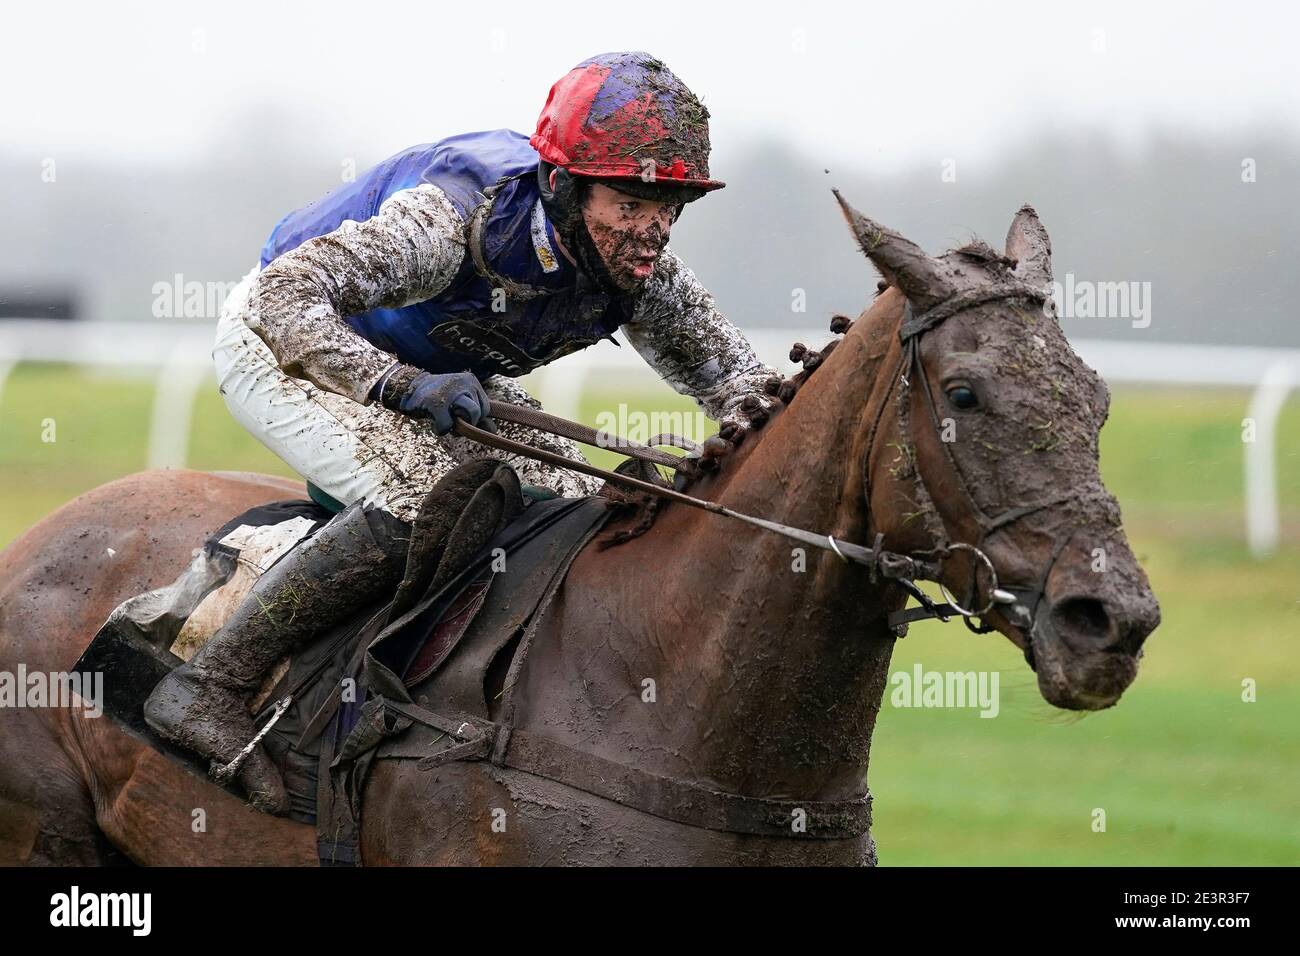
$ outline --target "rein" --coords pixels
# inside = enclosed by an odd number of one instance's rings
[[[962,612],[953,604],[936,603],[916,586],[915,580],[938,581],[939,564],[881,549],[882,535],[878,535],[874,547],[870,548],[739,512],[715,502],[699,498],[631,476],[613,472],[483,430],[457,418],[453,428],[454,433],[485,445],[622,485],[651,495],[730,518],[836,554],[843,561],[868,567],[874,581],[877,577],[895,581],[931,612],[925,616],[944,619]],[[586,434],[616,437],[527,408],[495,402],[491,403],[491,417],[524,424],[600,447],[615,447],[602,441],[592,441],[580,436]],[[643,451],[655,451],[620,438],[624,449],[638,448],[642,453],[622,452],[632,457],[657,461],[644,455]],[[914,610],[909,617],[896,618],[904,611],[891,616],[891,627],[916,619]],[[665,458],[673,459],[683,471],[682,459],[667,453],[655,452]],[[566,428],[564,432],[551,430],[553,426]]]
[[[946,544],[923,557],[906,555],[882,549],[883,535],[878,534],[872,548],[742,513],[720,504],[630,476],[604,469],[492,433],[456,418],[452,432],[484,445],[631,488],[643,493],[730,518],[830,552],[845,562],[867,566],[873,583],[882,578],[899,584],[921,607],[890,613],[887,623],[898,637],[906,633],[907,624],[931,618],[946,622],[956,615],[967,621],[988,612],[995,604],[1016,605],[1016,597],[1011,591],[998,588],[996,569],[980,548],[960,543]],[[605,431],[600,431],[530,407],[492,401],[488,415],[494,419],[515,423],[673,469],[688,476],[695,473],[695,462]],[[987,568],[991,582],[989,603],[980,610],[966,610],[949,594],[941,579],[943,559],[958,549],[968,551]],[[695,450],[698,446],[679,435],[657,435],[651,442]],[[917,586],[917,580],[936,582],[948,600],[936,603]],[[997,295],[976,298],[950,311],[947,315],[1011,293],[999,291]],[[927,324],[912,332],[916,337],[948,315],[933,319],[926,313]]]
[[[941,443],[981,533],[975,544],[952,540],[919,468],[914,468],[920,508],[932,537],[938,544],[927,552],[908,555],[883,550],[881,533],[870,547],[738,512],[719,504],[637,478],[607,470],[489,432],[456,419],[453,432],[484,445],[594,477],[684,505],[727,517],[833,553],[842,560],[868,567],[873,583],[881,578],[897,583],[921,606],[890,613],[887,622],[897,637],[903,636],[909,623],[932,618],[945,622],[957,615],[976,634],[994,630],[982,619],[997,606],[1012,624],[1027,632],[1032,626],[1050,574],[1071,536],[1057,542],[1046,571],[1035,584],[1000,587],[996,569],[983,549],[986,539],[1026,517],[1078,497],[1071,492],[989,516],[978,503],[961,468],[947,443]],[[864,465],[868,467],[876,432],[896,382],[903,387],[900,418],[901,437],[910,445],[911,425],[909,412],[911,388],[918,387],[924,399],[933,432],[940,435],[942,427],[920,353],[921,337],[954,315],[983,304],[1010,299],[1044,300],[1043,294],[1020,283],[1004,283],[950,296],[918,315],[907,300],[899,333],[904,355],[870,431]],[[543,431],[695,476],[694,458],[674,455],[611,433],[594,429],[533,408],[492,401],[489,416]],[[969,595],[959,603],[941,580],[944,562],[958,551],[970,553],[974,562]],[[673,445],[696,452],[698,445],[678,435],[658,435],[650,445]],[[946,601],[935,602],[916,585],[917,580],[937,583]],[[981,563],[988,574],[987,601],[980,607],[965,607],[979,601]],[[1025,639],[1025,659],[1033,667],[1032,641]]]

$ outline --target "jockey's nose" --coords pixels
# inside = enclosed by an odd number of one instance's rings
[[[666,218],[657,214],[650,221],[643,234],[646,240],[658,246],[666,245],[673,221],[670,216]]]

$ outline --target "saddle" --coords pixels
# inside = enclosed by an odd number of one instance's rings
[[[569,564],[608,520],[617,503],[602,497],[541,500],[519,497],[517,480],[507,465],[466,471],[452,500],[428,502],[414,524],[403,581],[392,594],[378,595],[375,602],[282,662],[254,704],[262,745],[278,765],[290,795],[290,818],[318,826],[323,863],[355,863],[355,837],[360,818],[360,794],[375,747],[366,745],[368,727],[359,729],[368,701],[412,702],[408,689],[421,685],[421,701],[461,722],[487,717],[490,711],[485,689],[489,670],[501,654],[510,654],[547,594],[555,592]],[[240,574],[264,569],[318,528],[332,515],[315,501],[278,502],[241,513],[204,541],[189,567],[174,583],[128,600],[111,613],[74,669],[105,674],[105,712],[126,731],[206,777],[206,763],[160,739],[144,723],[141,706],[156,684],[215,629],[204,611],[218,601],[223,590],[241,599]],[[498,495],[476,494],[507,471],[518,503],[501,510]],[[480,506],[489,496],[498,498],[497,507]]]

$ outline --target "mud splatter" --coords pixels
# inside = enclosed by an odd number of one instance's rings
[[[742,402],[752,394],[768,412],[776,409],[776,401],[764,393],[764,383],[777,372],[762,362],[742,333],[717,310],[712,296],[671,248],[665,248],[651,277],[647,281],[632,321],[622,326],[630,343],[677,392],[694,398],[704,412],[714,421],[744,420],[739,411]]]
[[[600,135],[576,144],[571,157],[572,163],[606,166],[612,163],[653,163],[657,170],[670,171],[679,160],[692,175],[707,179],[710,144],[708,121],[711,115],[698,97],[660,60],[643,53],[629,53],[622,56],[628,89],[612,91],[608,106],[598,97],[591,110],[590,124],[599,128]]]
[[[587,226],[593,243],[612,279],[622,290],[638,290],[649,277],[641,279],[636,276],[634,269],[645,260],[656,261],[667,245],[671,221],[657,217],[644,228],[632,223],[614,225],[588,219]]]
[[[274,260],[258,277],[250,294],[246,324],[266,342],[284,371],[364,405],[371,387],[397,360],[359,335],[341,319],[381,307],[397,307],[434,297],[446,289],[460,268],[466,249],[465,226],[442,190],[426,184],[393,194],[382,205],[377,215],[363,223],[345,222],[338,230],[312,239]]]

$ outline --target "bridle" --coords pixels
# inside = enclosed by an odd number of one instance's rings
[[[1052,570],[1073,534],[1055,541],[1051,558],[1040,579],[1030,584],[1010,584],[1000,587],[996,569],[984,550],[988,538],[1033,514],[1059,505],[1074,497],[1068,493],[989,515],[979,503],[968,479],[947,441],[938,441],[964,497],[968,514],[980,531],[975,543],[953,541],[942,515],[931,494],[922,469],[915,462],[912,468],[918,508],[934,547],[915,556],[936,558],[941,575],[944,561],[956,552],[967,552],[973,557],[969,590],[960,604],[941,581],[936,582],[947,599],[947,605],[926,604],[891,615],[892,626],[934,618],[946,621],[950,607],[974,633],[988,633],[995,629],[983,619],[995,607],[1024,634],[1025,657],[1031,668],[1035,665],[1030,634]],[[919,390],[935,437],[942,436],[943,428],[920,351],[923,335],[953,316],[988,302],[1025,299],[1039,306],[1047,299],[1041,292],[1019,284],[1000,284],[950,296],[920,314],[915,313],[911,301],[906,299],[899,333],[903,351],[868,437],[862,468],[867,477],[867,509],[870,516],[870,463],[878,427],[895,388],[901,386],[898,402],[900,442],[915,454],[910,411],[913,388]],[[980,564],[988,571],[988,598],[981,607],[972,606],[978,601]]]

